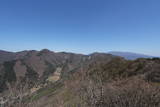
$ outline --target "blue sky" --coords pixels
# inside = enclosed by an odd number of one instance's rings
[[[0,50],[17,51],[33,49],[38,50],[45,48],[55,51],[66,51],[80,53],[91,53],[97,51],[101,52],[116,51],[127,51],[147,54],[160,56],[160,0],[0,0]]]

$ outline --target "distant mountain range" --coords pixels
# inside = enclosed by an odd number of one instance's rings
[[[5,107],[22,107],[41,107],[59,107],[62,105],[61,107],[104,107],[113,103],[114,101],[117,106],[117,98],[113,97],[119,95],[118,100],[123,95],[122,99],[126,98],[127,102],[132,95],[135,100],[131,99],[131,105],[136,104],[138,99],[137,100],[134,93],[138,91],[137,90],[136,86],[143,86],[137,94],[142,93],[141,89],[142,90],[146,90],[145,86],[148,88],[148,85],[145,85],[149,82],[156,83],[160,84],[160,58],[151,58],[154,56],[149,56],[145,55],[125,52],[94,53],[87,55],[79,54],[63,52],[55,52],[45,49],[39,51],[33,50],[17,52],[12,52],[0,51],[0,98],[5,100],[0,102],[0,107],[5,104]],[[149,93],[144,92],[145,98],[143,96],[137,97],[142,99],[140,104],[148,105],[146,103],[153,104],[154,98],[152,98],[151,103],[149,102],[151,97],[145,96],[151,93],[150,91],[146,91]],[[103,106],[99,106],[103,98],[108,100],[104,100]],[[119,91],[124,88],[124,92]],[[121,107],[131,107],[127,105]],[[160,99],[159,91],[155,91],[158,93]],[[96,100],[96,104],[92,105]],[[157,94],[153,93],[154,95],[149,96],[154,96]],[[123,94],[127,91],[126,95]],[[130,87],[131,84],[134,87]],[[112,107],[118,107],[113,105]],[[158,105],[153,107],[159,107]],[[160,101],[158,100],[155,104]],[[125,60],[130,59],[132,60]]]
[[[141,54],[129,52],[122,52],[116,51],[112,51],[107,53],[117,56],[120,56],[125,58],[126,59],[130,60],[134,60],[138,58],[153,58],[156,56],[152,56]]]
[[[38,53],[38,51],[33,50],[27,51],[15,52],[11,52],[0,50],[0,63],[5,62],[3,61],[8,61],[17,59],[22,58],[27,54],[32,52],[33,54],[34,52]],[[107,53],[93,53],[94,55],[99,54],[111,54],[115,56],[119,56],[124,58],[128,60],[134,60],[138,58],[153,58],[157,56],[153,56],[142,54],[130,52],[115,51],[111,51]],[[44,49],[41,51],[52,52],[46,49]]]
[[[102,53],[95,53],[88,55],[79,54],[63,52],[55,52],[45,49],[44,49],[40,51],[32,50],[28,51],[14,52],[0,51],[0,92],[4,90],[6,87],[6,83],[7,81],[11,82],[16,80],[23,81],[29,81],[30,86],[31,85],[38,81],[40,78],[41,82],[47,81],[51,75],[53,75],[56,70],[61,71],[62,75],[66,75],[66,73],[72,71],[76,71],[80,70],[80,66],[89,64],[93,62],[98,62],[99,60],[104,61],[109,61],[113,58],[119,56],[114,56],[110,54]],[[60,77],[55,77],[58,78]]]

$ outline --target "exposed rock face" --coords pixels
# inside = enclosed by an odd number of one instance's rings
[[[54,75],[49,76],[47,80],[48,82],[52,82],[53,83],[59,80],[61,75],[62,68],[58,67],[54,73],[52,74]]]

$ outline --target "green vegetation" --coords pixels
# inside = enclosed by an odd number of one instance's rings
[[[45,62],[46,68],[44,73],[40,79],[38,74],[29,64],[25,64],[27,70],[26,74],[24,78],[29,85],[29,89],[34,88],[38,90],[31,90],[29,94],[23,98],[23,102],[22,106],[25,107],[26,105],[30,107],[34,106],[41,107],[74,107],[153,107],[160,107],[160,84],[159,86],[160,80],[160,59],[146,59],[140,58],[142,59],[132,60],[132,61],[117,57],[107,58],[103,55],[95,58],[92,58],[81,64],[77,63],[77,66],[73,61],[69,61],[62,65],[55,65],[50,62]],[[16,81],[16,79],[9,77],[15,75],[13,69],[14,65],[14,61],[12,62],[8,62],[4,63],[5,74],[7,81]],[[61,76],[58,81],[52,83],[46,81],[47,78],[57,76],[55,71],[57,71]]]
[[[8,87],[6,87],[6,82],[11,83],[15,82],[16,80],[16,75],[14,71],[14,69],[15,61],[10,61],[8,62],[4,62],[3,65],[4,67],[4,71],[0,72],[0,92],[1,92]]]
[[[15,61],[9,61],[11,62],[6,62],[3,64],[5,69],[5,79],[9,82],[17,81],[16,80],[16,75],[14,71],[14,68],[13,68],[15,64]]]
[[[55,66],[54,66],[50,63],[46,61],[45,62],[45,63],[47,67],[44,73],[43,74],[42,78],[41,79],[42,82],[45,83],[46,79],[55,72],[56,68]]]
[[[39,74],[30,67],[26,65],[27,69],[27,71],[25,75],[25,80],[29,86],[30,88],[34,86],[36,83],[37,81],[38,83],[38,77],[39,79],[38,75]]]
[[[54,84],[49,84],[53,86],[46,87],[39,90],[28,98],[29,100],[29,101],[33,102],[31,101],[35,101],[41,98],[42,97],[44,97],[55,93],[56,91],[61,89],[63,85],[61,82],[58,82]]]

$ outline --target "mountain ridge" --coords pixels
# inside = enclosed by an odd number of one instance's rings
[[[6,53],[14,55],[12,54],[21,54],[19,53],[23,54],[22,53],[32,52],[36,51],[34,52],[46,52],[61,53],[70,53],[77,54],[86,55],[97,54],[95,53],[99,54],[97,53],[104,54],[110,54],[123,57],[127,59],[132,59],[143,58],[150,58],[157,57],[159,56],[154,56],[145,54],[132,52],[122,51],[116,51],[102,52],[93,52],[89,54],[78,53],[70,52],[65,52],[63,51],[59,52],[55,52],[51,50],[47,49],[43,49],[39,50],[27,50],[14,52],[10,51],[2,50],[0,50],[0,55],[3,53],[8,54]],[[127,57],[131,57],[132,58],[127,58]],[[133,55],[133,58],[132,57]]]
[[[45,49],[44,49],[40,51],[33,50],[29,51],[23,51],[14,53],[8,52],[3,51],[1,57],[3,57],[2,61],[0,58],[1,65],[0,63],[0,71],[1,81],[2,81],[0,85],[2,92],[3,88],[2,87],[6,88],[6,82],[9,81],[12,76],[10,74],[14,74],[19,81],[20,78],[20,81],[27,81],[28,78],[31,83],[29,84],[35,84],[31,82],[34,82],[40,79],[43,81],[47,81],[45,80],[51,75],[53,75],[57,68],[58,69],[63,69],[61,70],[63,73],[71,71],[79,70],[80,66],[86,63],[90,63],[95,62],[99,60],[104,61],[110,60],[115,57],[117,57],[118,56],[113,56],[109,54],[95,53],[97,54],[94,53],[90,55],[77,54],[73,53],[61,52],[55,52]],[[9,75],[8,72],[10,72],[10,73]],[[11,56],[11,58],[8,57]],[[13,79],[14,81],[15,79],[15,78]],[[6,56],[5,54],[6,52]]]
[[[119,93],[118,96],[119,97],[123,96],[127,102],[131,96],[134,100],[134,104],[138,101],[143,102],[139,104],[144,104],[144,99],[140,96],[143,95],[145,98],[145,105],[152,104],[154,102],[149,102],[150,100],[146,94],[152,96],[152,93],[145,91],[143,94],[136,94],[138,97],[143,99],[136,99],[133,92],[143,93],[140,91],[146,89],[146,87],[138,87],[141,86],[150,86],[151,92],[153,87],[156,88],[160,81],[160,58],[141,58],[133,60],[126,60],[125,58],[106,53],[100,53],[96,52],[88,55],[79,54],[63,52],[55,52],[45,49],[39,51],[33,50],[29,51],[25,51],[14,53],[8,53],[4,56],[13,56],[9,59],[5,59],[1,60],[0,67],[0,97],[6,99],[3,103],[7,107],[11,107],[7,104],[17,107],[16,104],[21,104],[21,107],[32,107],[34,103],[38,107],[50,107],[51,105],[54,107],[59,107],[60,105],[63,107],[78,107],[76,106],[85,107],[98,107],[102,103],[101,107],[105,107],[109,104],[114,105],[113,101],[120,100],[114,97]],[[133,101],[132,98],[130,102],[132,106]],[[128,94],[123,93],[127,91],[131,94]],[[107,93],[109,89],[112,94]],[[3,57],[5,52],[1,52]],[[154,105],[158,104],[155,101]],[[122,101],[118,101],[119,104]],[[129,107],[127,106],[121,106],[124,107]],[[38,101],[40,103],[35,103]],[[63,103],[58,101],[63,101]],[[0,101],[0,106],[2,104]],[[120,91],[124,89],[124,91]],[[92,97],[94,94],[94,98]],[[40,100],[43,99],[43,101]]]
[[[130,60],[134,60],[140,58],[153,58],[157,56],[152,56],[144,54],[136,53],[132,52],[128,52],[116,51],[109,51],[111,52],[107,52],[110,54],[123,57],[126,59]]]

